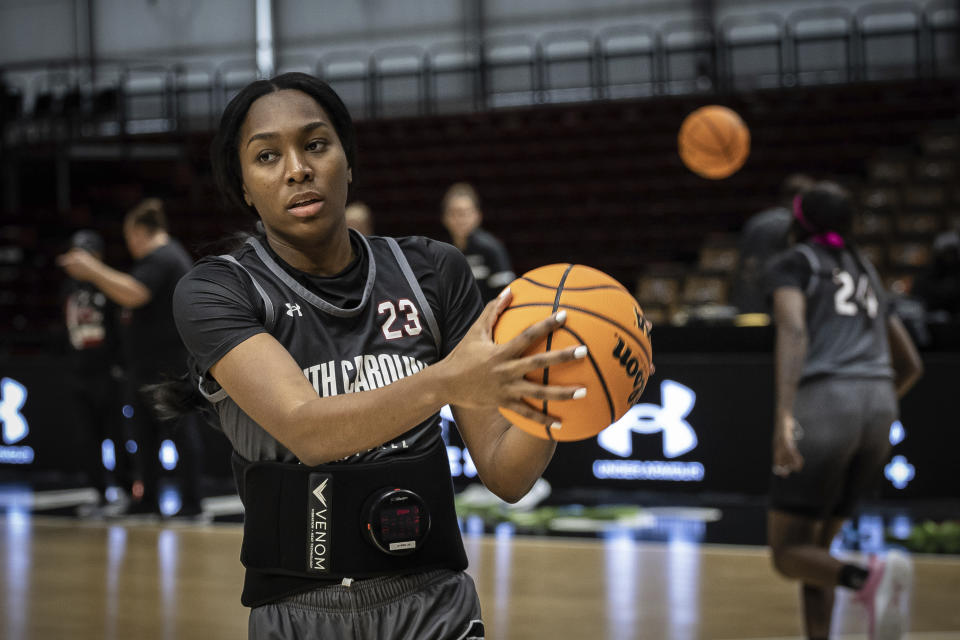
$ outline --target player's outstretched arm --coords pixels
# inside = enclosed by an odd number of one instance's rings
[[[491,337],[496,314],[509,303],[507,299],[490,304],[456,349],[446,358],[416,374],[375,390],[320,398],[287,350],[270,335],[262,333],[252,336],[232,349],[209,369],[211,374],[242,410],[306,464],[313,465],[339,459],[377,446],[399,436],[437,411],[445,404],[491,409],[497,406],[520,406],[523,397],[556,400],[572,398],[576,388],[543,386],[522,379],[528,371],[569,361],[576,357],[571,349],[527,357],[521,355],[528,347],[563,323],[554,316],[536,324],[506,345],[496,345]],[[528,416],[549,425],[554,419],[528,408]]]
[[[63,268],[70,276],[78,280],[90,282],[96,286],[115,303],[128,308],[138,308],[148,303],[151,298],[151,292],[145,285],[129,274],[114,269],[83,249],[75,248],[57,257],[57,264]]]

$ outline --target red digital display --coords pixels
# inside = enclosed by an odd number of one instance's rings
[[[418,506],[397,508],[383,508],[380,513],[380,536],[385,543],[415,539],[420,536],[421,526],[420,510]]]

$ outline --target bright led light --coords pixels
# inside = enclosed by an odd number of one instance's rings
[[[915,467],[907,461],[905,457],[901,455],[897,455],[892,458],[891,462],[886,465],[884,469],[884,475],[893,485],[896,489],[904,489],[915,476]]]
[[[179,457],[177,449],[174,443],[169,438],[162,441],[160,448],[159,457],[162,467],[169,471],[174,469],[176,467]]]
[[[114,471],[116,464],[116,455],[113,441],[109,439],[104,439],[101,444],[101,454],[103,466],[110,471]]]
[[[159,507],[162,514],[168,516],[172,515],[178,512],[182,505],[180,494],[176,490],[169,488],[164,488],[161,492],[159,503]]]
[[[898,515],[893,518],[890,524],[890,529],[894,537],[901,539],[907,539],[912,531],[913,523],[909,516],[905,515]]]
[[[905,430],[901,422],[898,420],[892,423],[890,428],[889,439],[891,445],[894,446],[898,444],[904,440],[906,436]]]

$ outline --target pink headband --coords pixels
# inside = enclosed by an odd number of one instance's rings
[[[830,231],[823,233],[817,233],[816,229],[806,220],[802,210],[802,196],[799,194],[793,198],[793,215],[798,220],[802,227],[812,234],[811,240],[828,247],[837,248],[842,248],[846,245],[843,239],[837,232]]]

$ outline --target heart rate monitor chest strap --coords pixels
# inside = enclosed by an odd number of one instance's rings
[[[241,560],[246,568],[274,574],[326,580],[373,577],[434,568],[465,569],[467,562],[456,517],[446,449],[439,437],[427,452],[411,456],[399,456],[371,463],[318,465],[314,467],[280,462],[248,462],[235,454],[233,460],[245,514]]]

